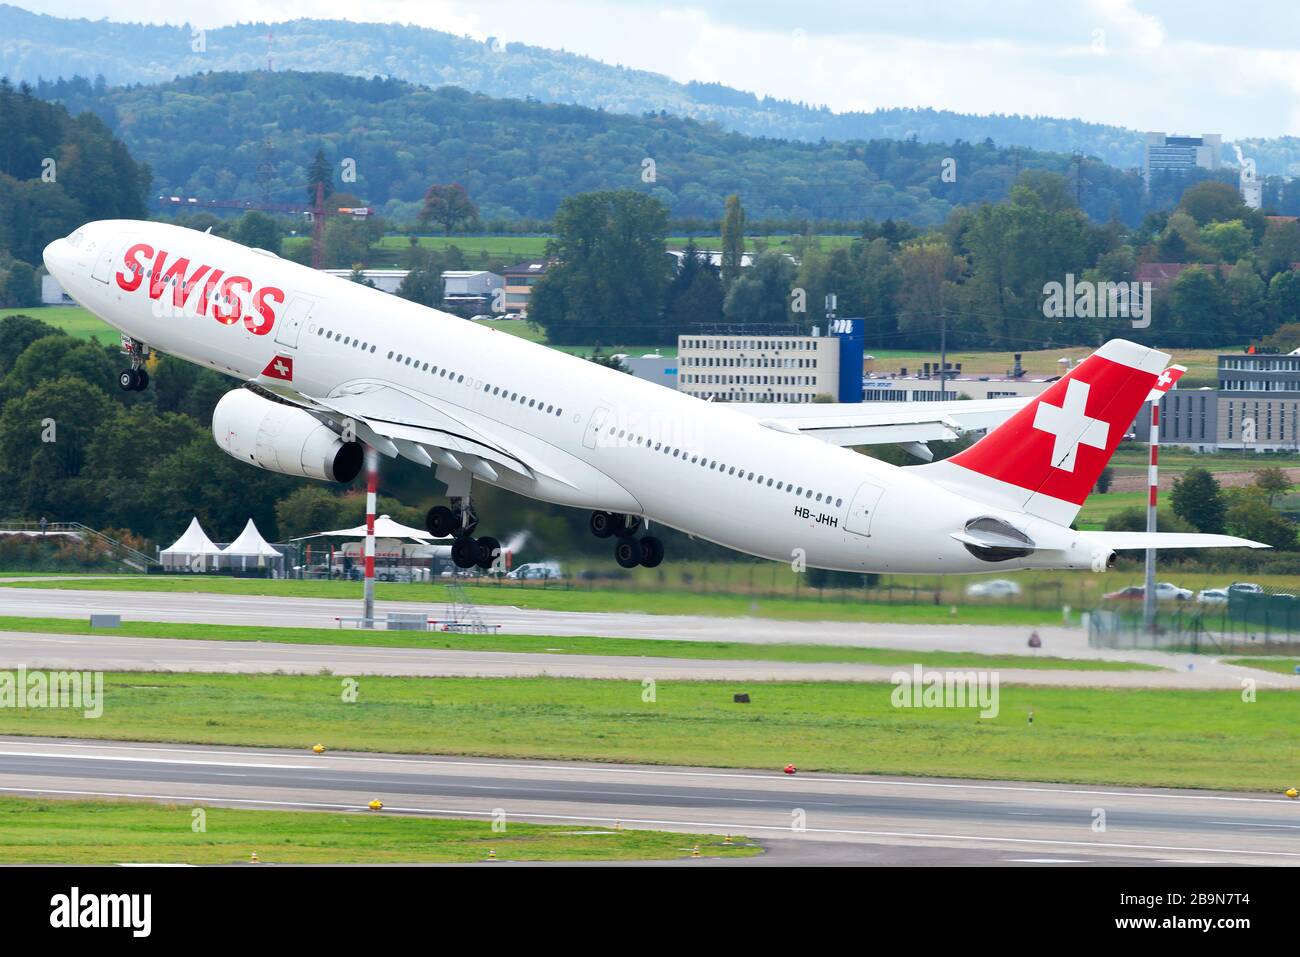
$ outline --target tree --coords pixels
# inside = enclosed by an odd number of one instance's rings
[[[45,337],[66,335],[61,329],[42,321],[26,315],[19,314],[0,319],[0,375],[6,374],[19,356],[34,342]]]
[[[28,263],[18,260],[10,261],[8,268],[0,268],[0,306],[9,307],[26,307],[40,305],[40,293],[35,270]]]
[[[724,302],[724,315],[727,321],[733,323],[782,324],[788,321],[792,289],[795,283],[796,267],[785,254],[770,250],[761,255],[731,286]]]
[[[47,379],[5,403],[0,413],[0,479],[7,491],[3,508],[11,515],[34,515],[43,513],[74,518],[83,508],[72,481],[81,475],[89,445],[99,425],[117,408],[102,389],[70,375]]]
[[[1277,549],[1293,549],[1297,547],[1296,526],[1269,505],[1267,492],[1263,488],[1248,487],[1234,490],[1233,503],[1226,513],[1225,524],[1228,531],[1235,535],[1265,544]]]
[[[1245,206],[1237,189],[1226,183],[1211,180],[1201,182],[1188,187],[1183,194],[1178,206],[1179,210],[1188,213],[1200,227],[1212,222],[1223,222],[1241,218],[1251,211]]]
[[[745,227],[745,213],[738,195],[732,194],[726,198],[725,211],[721,226],[721,280],[728,289],[740,277],[745,247],[744,231]]]
[[[334,192],[333,179],[333,167],[327,159],[323,149],[318,149],[308,170],[307,203],[314,205],[317,199],[317,186],[321,186],[323,199],[327,202]]]
[[[1215,534],[1224,532],[1225,503],[1219,483],[1207,469],[1197,467],[1189,469],[1175,482],[1171,491],[1170,502],[1174,513],[1189,523],[1199,532]]]
[[[666,205],[656,199],[632,190],[582,193],[565,199],[555,217],[555,234],[548,246],[548,256],[556,261],[533,288],[529,310],[530,318],[546,329],[548,340],[556,344],[580,344],[608,341],[611,334],[624,341],[654,341],[661,335],[659,323],[671,263],[664,246],[668,220]]]
[[[395,295],[424,306],[440,308],[445,292],[445,284],[440,272],[426,261],[410,270],[402,280]]]
[[[674,341],[677,336],[698,327],[719,323],[722,319],[725,293],[716,267],[711,264],[707,256],[699,251],[693,240],[689,240],[670,283],[666,296],[662,341]]]
[[[1274,466],[1258,470],[1255,474],[1254,486],[1264,491],[1267,496],[1268,504],[1272,506],[1277,495],[1287,493],[1291,487],[1292,483],[1286,472],[1281,468]]]
[[[423,227],[431,222],[441,225],[444,230],[444,235],[450,235],[460,224],[476,220],[479,214],[478,208],[469,198],[464,188],[459,184],[432,184],[425,193],[423,206],[416,221]]]
[[[233,240],[249,247],[263,249],[280,255],[283,231],[277,221],[266,213],[254,210],[249,210],[243,214],[236,224],[232,237]]]

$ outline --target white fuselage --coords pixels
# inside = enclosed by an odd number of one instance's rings
[[[583,508],[633,514],[755,556],[845,571],[968,573],[1023,567],[1090,567],[1091,553],[1068,529],[957,494],[910,468],[901,468],[807,436],[778,431],[726,405],[706,402],[541,345],[203,233],[161,223],[105,220],[83,226],[78,246],[59,239],[45,251],[47,266],[77,301],[123,333],[161,351],[245,380],[255,379],[279,356],[293,358],[292,390],[309,399],[336,396],[359,382],[391,385],[496,438],[524,461],[545,462],[545,473],[532,480],[503,470],[494,484],[533,498]],[[227,324],[195,309],[205,287],[199,282],[181,310],[171,309],[172,287],[153,299],[148,276],[133,292],[116,282],[124,252],[136,241],[167,251],[169,263],[180,257],[250,279],[251,291],[271,287],[283,293],[270,331],[259,332],[260,316]],[[1004,518],[1042,542],[1059,542],[1059,552],[994,564],[978,559],[950,536],[983,514]]]

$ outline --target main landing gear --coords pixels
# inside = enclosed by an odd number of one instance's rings
[[[607,538],[614,536],[618,538],[615,548],[615,559],[622,568],[632,568],[638,565],[651,568],[658,566],[664,558],[664,546],[659,538],[647,535],[637,539],[636,534],[643,526],[642,518],[634,515],[619,515],[610,512],[596,511],[591,514],[589,524],[590,531],[598,538]]]
[[[148,346],[141,342],[123,334],[121,341],[122,345],[122,351],[130,360],[130,368],[121,372],[118,378],[119,387],[125,391],[144,391],[149,383],[149,374],[143,366],[149,354]]]
[[[501,556],[501,546],[497,539],[489,536],[474,538],[472,533],[477,529],[478,519],[471,502],[454,498],[452,507],[436,506],[430,509],[426,517],[426,526],[431,535],[441,538],[454,536],[451,552],[452,561],[459,568],[466,569],[477,567],[485,571],[497,566]]]

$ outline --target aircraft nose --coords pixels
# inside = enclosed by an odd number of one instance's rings
[[[43,261],[48,272],[59,279],[63,278],[65,266],[68,259],[68,245],[66,239],[60,238],[49,243],[44,249],[42,255]]]

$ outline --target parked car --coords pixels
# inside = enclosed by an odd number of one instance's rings
[[[1227,589],[1215,588],[1201,590],[1196,597],[1196,602],[1207,604],[1226,604],[1228,601],[1228,593]]]
[[[1156,585],[1155,596],[1158,601],[1179,600],[1191,600],[1194,596],[1194,592],[1167,582],[1161,582]],[[1105,594],[1103,598],[1110,600],[1140,600],[1144,598],[1145,592],[1144,586],[1129,586],[1117,591]]]
[[[493,314],[479,314],[471,317],[471,321],[493,321],[498,317]]]
[[[1254,583],[1242,582],[1237,582],[1228,586],[1227,591],[1231,592],[1250,593],[1255,594],[1263,592],[1262,586]]]
[[[561,566],[554,562],[537,562],[521,564],[506,574],[505,578],[517,580],[545,580],[563,578]]]
[[[1105,600],[1141,600],[1144,596],[1144,586],[1129,586],[1122,589],[1102,595]]]
[[[1013,580],[997,579],[991,580],[974,582],[967,587],[966,592],[967,597],[1015,597],[1021,595],[1021,587]]]

